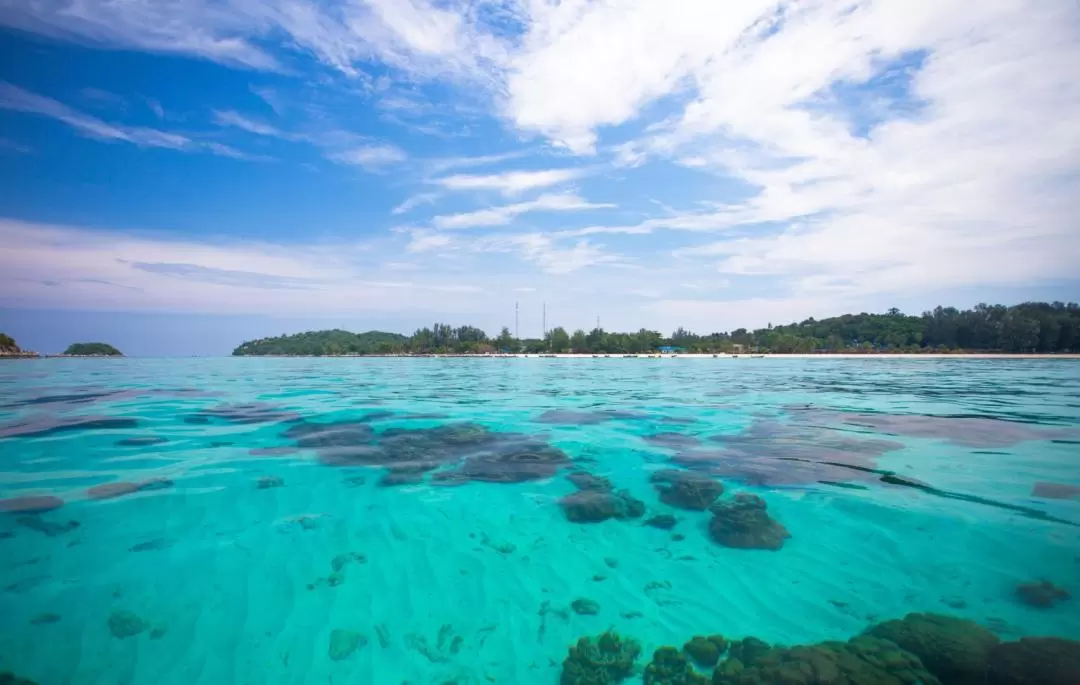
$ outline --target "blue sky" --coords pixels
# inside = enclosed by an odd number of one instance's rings
[[[1046,299],[1078,299],[1080,94],[1070,67],[1080,62],[1076,3],[1005,0],[990,3],[824,0],[671,1],[505,0],[123,0],[41,0],[0,4],[0,327],[28,347],[54,352],[76,339],[106,339],[135,354],[217,354],[250,337],[332,326],[408,331],[435,320],[478,325],[494,333],[521,307],[521,335],[539,335],[544,301],[550,325],[621,329],[686,327],[704,332],[858,311]]]

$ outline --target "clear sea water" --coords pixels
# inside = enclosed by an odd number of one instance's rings
[[[18,498],[51,494],[64,504],[49,511],[0,513],[0,669],[51,684],[444,683],[556,683],[568,644],[612,626],[653,648],[714,632],[787,644],[849,638],[874,622],[927,610],[975,619],[1004,636],[1049,635],[1080,639],[1077,598],[1050,608],[1033,608],[1016,597],[1018,583],[1046,579],[1080,596],[1080,362],[1062,360],[496,359],[59,359],[0,362],[0,493],[8,508],[46,509]],[[732,493],[758,493],[792,536],[776,551],[724,547],[709,538],[709,513],[673,508],[661,502],[649,474],[674,465],[712,474]],[[571,524],[558,502],[576,489],[565,477],[573,466],[604,477],[647,505],[644,518]],[[435,471],[386,488],[381,460],[435,461]],[[571,462],[518,467],[482,458],[521,447],[547,456],[564,454]],[[352,653],[331,659],[331,634],[350,630]],[[668,512],[679,520],[671,531],[643,524],[646,518]],[[597,613],[580,615],[571,606],[589,599]],[[459,441],[462,434],[484,438],[476,449]]]

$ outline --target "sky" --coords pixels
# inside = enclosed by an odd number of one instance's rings
[[[132,354],[225,354],[244,339],[321,328],[411,330],[437,321],[497,331],[504,324],[524,337],[541,335],[545,302],[547,327],[672,330],[680,326],[703,333],[897,307],[915,314],[934,306],[1080,299],[1080,5],[1070,0],[183,0],[0,0],[0,328],[29,348],[52,353],[77,340],[105,340]]]

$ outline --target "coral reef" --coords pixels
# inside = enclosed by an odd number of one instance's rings
[[[49,495],[29,495],[0,500],[0,512],[11,513],[22,513],[31,514],[42,513],[60,508],[65,503],[61,498]]]
[[[698,665],[702,667],[712,667],[716,665],[721,655],[727,648],[727,641],[722,635],[712,635],[708,636],[695,636],[684,644],[683,651]]]
[[[672,515],[668,514],[661,514],[652,517],[644,521],[644,525],[650,526],[664,530],[669,530],[675,526],[678,520]]]
[[[614,685],[629,677],[633,673],[634,663],[641,651],[640,645],[636,640],[625,638],[610,630],[595,637],[581,637],[575,645],[571,646],[562,666],[560,685]]]
[[[606,492],[614,489],[612,482],[608,479],[583,471],[576,471],[567,475],[566,479],[572,483],[578,490],[585,491],[601,491]]]
[[[664,469],[654,473],[650,479],[659,493],[661,501],[671,506],[698,511],[703,511],[709,508],[724,491],[723,485],[709,476],[694,472],[676,469]]]
[[[1004,642],[993,648],[990,654],[986,680],[987,685],[1071,685],[1080,681],[1080,641],[1051,637],[1022,638],[1014,642]]]
[[[53,537],[74,531],[80,527],[81,523],[75,520],[70,520],[63,523],[48,521],[41,517],[36,515],[20,516],[15,522],[19,525],[44,534],[49,537]]]
[[[709,535],[718,543],[732,548],[780,550],[790,535],[786,528],[768,515],[766,503],[758,496],[744,493],[740,493],[730,500],[715,504],[710,509],[714,516],[709,524]]]
[[[1021,601],[1033,607],[1040,608],[1049,608],[1060,602],[1067,600],[1072,596],[1068,591],[1055,585],[1048,580],[1019,584],[1016,589],[1016,594]]]
[[[582,490],[558,500],[565,516],[570,521],[580,523],[598,523],[612,518],[623,519],[639,518],[645,514],[645,504],[625,491],[611,492],[588,490]]]
[[[140,634],[149,628],[148,623],[137,615],[130,611],[126,610],[114,610],[110,615],[108,621],[108,627],[114,638],[121,639],[125,639]]]
[[[893,642],[904,650],[917,656],[928,671],[948,685],[981,685],[985,683],[986,667],[990,653],[999,642],[999,638],[988,630],[973,621],[929,613],[910,613],[903,619],[889,621],[873,626],[866,631],[868,635]]]
[[[916,656],[902,650],[893,643],[872,637],[860,636],[848,642],[826,642],[808,646],[776,647],[740,653],[741,657],[734,654],[717,667],[713,674],[712,685],[940,685],[940,681],[925,669]]]
[[[329,656],[332,660],[339,661],[347,658],[353,654],[357,649],[367,644],[367,638],[362,634],[356,631],[345,629],[337,628],[332,630],[330,637],[328,652]]]
[[[580,598],[575,600],[571,603],[571,607],[574,612],[580,615],[597,615],[600,611],[600,607],[599,603],[593,600],[585,598]]]
[[[709,678],[695,671],[687,657],[674,647],[661,647],[655,651],[653,659],[646,667],[644,673],[644,685],[709,685]]]
[[[256,484],[257,489],[267,489],[281,487],[285,484],[284,479],[278,476],[263,476],[257,479]]]
[[[206,424],[214,422],[237,424],[248,424],[296,420],[300,419],[299,414],[268,403],[252,402],[254,403],[222,404],[196,412],[184,419],[187,424]]]

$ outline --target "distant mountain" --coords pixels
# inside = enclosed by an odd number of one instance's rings
[[[371,331],[358,334],[339,329],[285,335],[244,342],[233,351],[233,356],[254,356],[269,355],[292,356],[323,356],[353,354],[387,354],[402,351],[409,339],[404,335],[379,331]]]
[[[109,344],[98,342],[92,342],[88,343],[76,343],[71,345],[62,353],[67,356],[123,356],[119,350]]]

